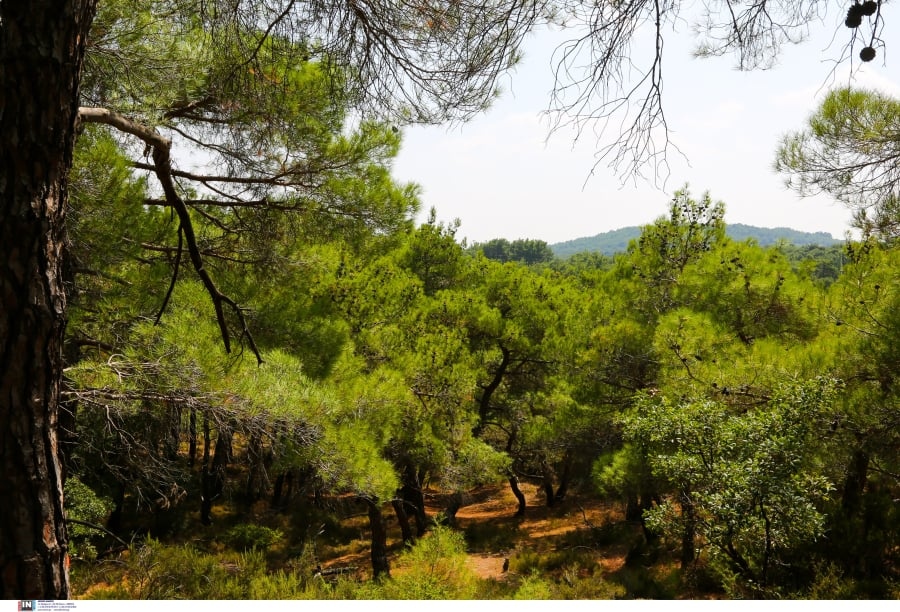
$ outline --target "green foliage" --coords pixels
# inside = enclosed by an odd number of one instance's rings
[[[724,325],[743,342],[749,344],[760,338],[776,335],[784,342],[811,339],[816,330],[810,310],[804,301],[813,299],[815,294],[812,286],[792,273],[787,261],[774,252],[764,250],[749,244],[731,243],[716,249],[686,270],[681,280],[682,287],[679,292],[680,301],[695,310],[709,312],[719,324]]]
[[[626,443],[619,449],[601,455],[593,464],[592,473],[592,479],[601,494],[608,497],[631,498],[637,498],[646,487],[647,480],[651,477],[649,467],[642,453],[633,445]]]
[[[540,553],[528,551],[519,552],[511,558],[510,570],[521,578],[516,590],[512,595],[512,599],[593,599],[598,600],[623,598],[626,594],[626,587],[600,574],[596,562],[584,552],[584,547],[571,549],[550,553]]]
[[[467,547],[470,552],[487,552],[508,550],[514,547],[516,540],[522,536],[519,525],[515,523],[483,522],[472,522],[464,528],[464,535]]]
[[[453,453],[454,458],[451,464],[447,466],[441,476],[439,482],[444,489],[451,490],[468,490],[484,484],[491,484],[501,481],[508,470],[510,461],[508,456],[498,452],[484,441],[473,438],[468,440],[464,446]]]
[[[516,262],[528,265],[533,265],[552,262],[555,255],[545,241],[532,239],[518,239],[511,241],[500,238],[473,245],[472,250],[483,254],[486,258],[504,263],[509,262]]]
[[[119,566],[106,568],[105,582],[109,585],[92,589],[89,595],[90,599],[211,600],[287,599],[320,599],[328,596],[330,590],[309,574],[281,571],[268,571],[262,551],[253,551],[226,557],[204,553],[191,546],[166,546],[155,540],[148,540],[142,544],[133,547]]]
[[[846,600],[858,598],[857,591],[858,586],[854,580],[845,578],[840,568],[832,564],[822,567],[816,568],[814,581],[803,594],[804,598],[815,600]]]
[[[812,279],[823,286],[827,286],[837,280],[841,274],[845,263],[849,263],[845,244],[838,244],[826,247],[817,245],[797,246],[784,243],[775,247],[779,252],[783,253],[796,272],[802,276]]]
[[[510,559],[510,570],[521,575],[529,575],[534,573],[545,574],[573,566],[582,565],[589,563],[589,559],[585,550],[574,547],[553,552],[530,550],[517,551]]]
[[[319,66],[274,63],[266,78],[283,78],[286,100],[259,98],[260,92],[233,91],[236,104],[286,104],[295,122],[270,131],[255,112],[235,118],[243,143],[256,145],[264,132],[280,153],[264,152],[257,168],[270,170],[292,152],[307,151],[316,167],[315,189],[278,199],[277,209],[223,206],[199,200],[190,205],[200,244],[223,291],[239,297],[265,363],[223,351],[206,289],[183,264],[158,323],[177,252],[178,225],[153,199],[114,139],[89,125],[78,143],[71,216],[79,281],[70,324],[69,400],[78,402],[78,441],[70,458],[69,516],[102,521],[110,506],[90,490],[123,494],[136,518],[147,506],[197,498],[211,464],[189,465],[187,447],[200,441],[204,427],[233,441],[227,474],[246,476],[247,487],[222,483],[216,503],[264,499],[271,491],[271,474],[294,478],[293,496],[342,494],[382,500],[405,498],[430,485],[452,494],[514,475],[538,476],[544,492],[562,491],[590,478],[606,499],[624,501],[630,521],[645,509],[643,533],[634,521],[568,537],[568,550],[516,553],[501,596],[571,598],[673,596],[678,578],[689,591],[712,576],[734,596],[885,593],[900,534],[891,499],[897,498],[897,367],[900,332],[897,253],[870,240],[842,251],[762,247],[727,239],[723,204],[679,190],[667,216],[648,226],[615,261],[586,256],[546,266],[547,247],[539,241],[491,241],[470,252],[456,241],[457,224],[411,226],[419,192],[390,180],[389,166],[399,137],[385,126],[363,123],[346,129],[340,100],[328,99]],[[490,591],[467,569],[462,535],[440,528],[392,561],[394,578],[372,583],[313,579],[309,557],[301,569],[270,571],[260,551],[297,545],[290,533],[244,521],[218,539],[240,552],[219,556],[151,541],[124,559],[128,578],[94,596],[220,598],[471,598]],[[612,577],[601,577],[585,548],[626,543],[643,564],[668,552],[642,540],[660,535],[702,553],[699,561],[677,573],[631,564]],[[474,550],[512,549],[520,534],[516,525],[467,527],[465,536]],[[184,41],[158,50],[178,65],[192,48],[209,50],[188,21]],[[326,506],[302,528],[357,533]],[[204,89],[220,65],[218,58],[200,56],[209,71],[182,85],[187,92]],[[89,558],[92,533],[72,527],[74,551]],[[75,568],[78,575],[106,571],[92,565]],[[816,376],[841,378],[843,386],[815,380]],[[798,567],[808,556],[821,571]]]
[[[279,530],[260,525],[249,523],[243,523],[230,528],[223,536],[223,541],[232,548],[239,551],[245,551],[257,549],[264,551],[284,538],[284,534]]]
[[[532,573],[523,579],[513,595],[512,599],[517,600],[545,600],[556,599],[552,583],[536,574]]]
[[[463,267],[463,247],[455,241],[455,234],[459,225],[458,221],[448,226],[436,222],[436,211],[432,208],[428,222],[413,232],[399,256],[400,265],[414,274],[420,279],[426,295],[432,295],[439,290],[452,288],[458,285]]]
[[[817,459],[819,451],[811,442],[818,441],[836,391],[833,383],[826,380],[816,380],[782,387],[767,404],[749,411],[737,413],[723,405],[705,401],[672,404],[662,398],[647,398],[626,421],[625,437],[642,448],[654,473],[671,484],[678,496],[645,515],[649,525],[655,529],[681,537],[688,530],[696,530],[709,545],[714,560],[724,564],[722,569],[748,583],[767,587],[777,571],[790,571],[781,563],[795,548],[807,545],[823,534],[825,520],[818,507],[832,488],[820,469]]]
[[[477,578],[467,564],[465,550],[465,542],[462,534],[439,525],[411,548],[403,552],[396,562],[393,577],[379,584],[372,584],[369,588],[362,591],[364,598],[433,600],[456,599],[471,599],[477,590]]]
[[[900,130],[900,100],[875,91],[847,88],[840,88],[829,93],[809,120],[806,129],[785,136],[777,154],[776,169],[788,175],[789,184],[801,193],[827,192],[857,211],[856,223],[865,233],[892,239],[898,235],[897,188],[899,177],[896,162]]]
[[[107,498],[99,496],[79,479],[73,476],[65,481],[64,497],[66,504],[67,518],[102,526],[105,522],[113,508],[113,503]],[[76,557],[91,559],[95,557],[97,553],[93,541],[104,534],[97,529],[80,523],[69,522],[67,526],[69,541],[70,554]]]
[[[653,224],[643,228],[640,237],[629,246],[630,273],[649,289],[647,304],[642,307],[653,313],[667,310],[676,303],[674,293],[677,283],[678,275],[682,273],[687,265],[698,260],[701,256],[725,239],[724,204],[720,202],[713,203],[708,193],[703,195],[700,200],[694,200],[686,186],[675,193],[670,205],[668,218],[660,218]]]

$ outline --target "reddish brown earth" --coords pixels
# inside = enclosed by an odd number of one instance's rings
[[[476,546],[477,550],[468,552],[470,566],[480,578],[503,579],[504,560],[522,551],[544,552],[557,549],[560,539],[570,532],[598,527],[613,521],[622,521],[621,508],[584,496],[572,496],[551,509],[546,506],[535,485],[521,484],[528,501],[525,516],[521,518],[515,516],[517,505],[516,500],[508,486],[501,485],[481,488],[466,496],[467,504],[457,512],[457,527],[464,531],[477,530],[490,536],[493,530],[507,534],[505,546],[493,547],[489,544]],[[355,567],[368,571],[368,541],[361,540],[351,550],[323,559],[323,567]],[[605,572],[614,572],[623,567],[628,548],[614,544],[594,552],[597,562]],[[386,514],[390,538],[389,545],[393,554],[399,553],[402,545],[396,519],[388,510]],[[434,491],[426,496],[428,516],[437,516],[442,510],[442,496]],[[354,516],[350,521],[357,525],[363,538],[369,534],[365,516]]]
[[[515,518],[516,501],[509,487],[493,487],[483,489],[475,494],[473,503],[462,508],[457,514],[459,527],[464,529],[474,523],[491,524],[518,523],[520,535],[511,549],[484,553],[469,553],[469,564],[481,578],[502,578],[504,559],[509,558],[516,550],[548,550],[554,548],[559,537],[576,530],[600,526],[607,522],[622,519],[618,509],[594,500],[576,498],[564,500],[558,508],[548,508],[537,494],[537,487],[523,484],[522,489],[528,501],[524,518]],[[623,549],[598,555],[598,562],[606,571],[615,571],[623,565],[627,551]]]

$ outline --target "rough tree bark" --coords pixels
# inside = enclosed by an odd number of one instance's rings
[[[79,85],[87,35],[95,12],[96,0],[32,0],[28,2],[0,1],[0,500],[0,599],[59,599],[69,597],[66,530],[64,523],[61,470],[58,454],[58,411],[62,369],[62,348],[66,317],[65,264],[66,257],[65,212],[67,205],[67,177],[72,163]]]

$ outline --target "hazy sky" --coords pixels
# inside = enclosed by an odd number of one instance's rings
[[[546,31],[533,35],[526,44],[524,60],[504,83],[504,94],[487,113],[462,126],[405,129],[403,147],[394,167],[394,177],[423,186],[423,220],[432,206],[441,220],[461,219],[458,237],[480,242],[493,238],[536,238],[552,243],[600,233],[625,226],[645,224],[666,213],[671,193],[688,182],[694,196],[708,190],[714,199],[726,202],[726,222],[829,232],[841,239],[848,227],[851,212],[824,196],[802,199],[784,187],[784,178],[772,170],[775,152],[783,133],[800,129],[830,85],[850,84],[849,67],[846,63],[833,75],[833,60],[838,59],[850,35],[839,15],[831,15],[803,45],[786,47],[777,67],[766,71],[738,72],[732,57],[699,60],[691,58],[692,41],[686,24],[666,40],[664,105],[672,139],[688,159],[673,153],[669,159],[671,174],[665,184],[656,187],[642,179],[622,181],[604,164],[595,167],[595,140],[589,135],[573,146],[573,132],[558,132],[548,139],[548,122],[541,112],[547,108],[552,80],[550,55],[562,39],[560,33]],[[854,76],[853,84],[877,88],[900,98],[900,12],[888,4],[884,34],[888,49]]]

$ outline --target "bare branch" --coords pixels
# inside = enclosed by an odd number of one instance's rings
[[[662,102],[664,28],[677,17],[678,4],[670,0],[627,0],[620,3],[593,3],[588,6],[578,3],[571,10],[575,22],[585,24],[581,36],[561,45],[554,54],[554,87],[548,112],[552,118],[551,133],[567,128],[574,129],[577,139],[587,132],[593,132],[597,145],[595,170],[604,161],[622,178],[643,176],[643,167],[650,166],[654,180],[660,179],[664,182],[669,172],[665,157],[671,145]],[[633,49],[645,23],[653,26],[653,42],[648,58]]]

